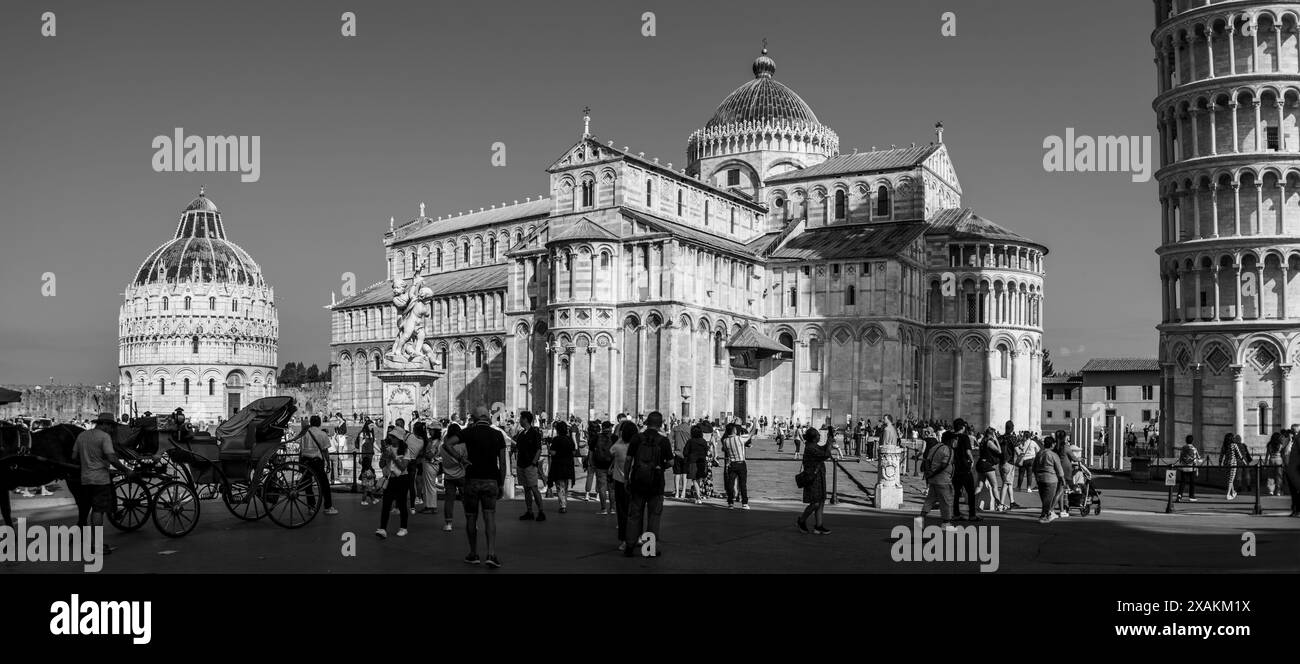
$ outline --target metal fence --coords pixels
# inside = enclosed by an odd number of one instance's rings
[[[1238,480],[1245,479],[1247,485],[1253,485],[1253,514],[1258,515],[1263,513],[1261,501],[1263,486],[1271,480],[1285,486],[1282,466],[1267,464],[1262,459],[1250,464],[1217,464],[1203,463],[1190,465],[1180,464],[1175,461],[1167,463],[1162,459],[1155,463],[1149,464],[1147,480],[1158,477],[1164,478],[1168,491],[1165,513],[1175,513],[1175,489],[1181,493],[1184,484],[1227,490],[1231,481],[1234,489]],[[1169,471],[1176,473],[1172,478],[1175,483],[1170,483]],[[1136,469],[1132,478],[1137,481]],[[1298,487],[1289,487],[1293,492]]]

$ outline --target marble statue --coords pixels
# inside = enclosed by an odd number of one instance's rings
[[[385,356],[394,365],[408,366],[414,364],[424,368],[433,368],[433,346],[425,341],[426,329],[425,322],[432,313],[432,290],[422,284],[421,275],[427,267],[427,260],[417,267],[408,285],[401,277],[395,276],[392,281],[393,295],[393,304],[398,313],[398,333],[392,348]]]

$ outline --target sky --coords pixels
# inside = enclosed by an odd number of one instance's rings
[[[180,211],[203,185],[222,211],[228,237],[253,254],[276,293],[280,319],[279,363],[329,364],[329,300],[351,271],[361,288],[385,278],[382,238],[390,218],[411,219],[423,201],[432,218],[546,193],[546,167],[582,135],[582,108],[591,106],[593,136],[684,166],[686,141],[731,90],[752,78],[750,66],[766,37],[778,80],[793,88],[840,137],[841,151],[930,142],[938,120],[964,190],[964,203],[983,216],[1048,246],[1043,341],[1058,369],[1078,368],[1090,357],[1157,355],[1159,207],[1156,182],[1135,183],[1129,173],[1046,173],[1043,141],[1052,135],[1149,136],[1155,132],[1151,3],[1132,0],[873,0],[869,2],[676,1],[428,2],[310,0],[108,3],[8,0],[0,8],[0,380],[2,384],[107,382],[117,374],[117,320],[122,291],[148,252],[171,238]],[[260,179],[242,183],[239,173],[154,172],[152,140],[180,128],[188,135],[260,136]],[[356,14],[356,37],[341,36],[342,13]],[[506,145],[506,166],[492,166],[492,145]],[[55,13],[55,36],[41,36],[46,11]],[[956,36],[943,36],[945,11],[955,14]],[[654,36],[643,36],[644,12],[654,12]],[[54,296],[42,293],[54,273]]]

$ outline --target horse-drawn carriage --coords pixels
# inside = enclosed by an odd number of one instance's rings
[[[130,475],[114,477],[114,506],[107,519],[122,531],[135,531],[151,520],[159,531],[172,538],[187,535],[198,523],[202,500],[220,498],[231,513],[242,520],[255,521],[267,517],[284,528],[298,528],[312,521],[321,507],[319,482],[310,468],[296,459],[296,438],[284,441],[285,430],[297,408],[292,397],[266,397],[251,403],[218,428],[215,436],[168,436],[167,425],[139,419],[129,427],[119,427],[113,441],[120,460],[133,471]],[[56,441],[38,446],[35,440],[42,432],[32,435],[33,443],[25,452],[0,459],[0,483],[9,486],[10,465],[23,469],[23,481],[31,485],[76,476],[76,460],[72,458],[72,443],[79,428],[60,424],[71,429]]]

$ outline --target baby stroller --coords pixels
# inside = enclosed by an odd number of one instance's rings
[[[1080,466],[1074,475],[1072,483],[1069,487],[1066,497],[1068,510],[1078,510],[1079,516],[1084,517],[1088,516],[1090,509],[1095,516],[1101,514],[1101,492],[1097,491],[1094,485],[1092,473],[1085,467]]]
[[[360,483],[359,482],[363,501],[369,501],[377,503],[381,503],[387,480],[386,476],[378,479],[374,470],[367,468],[362,471]]]

